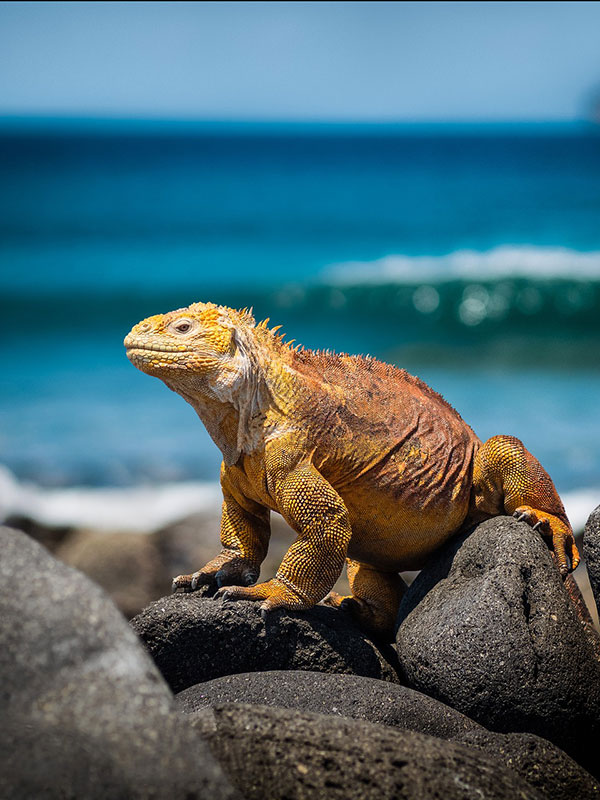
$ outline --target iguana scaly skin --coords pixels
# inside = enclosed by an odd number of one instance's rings
[[[514,514],[550,537],[558,566],[564,576],[580,562],[571,528],[551,478],[517,438],[497,435],[483,444],[456,411],[426,384],[404,371],[374,359],[294,348],[264,322],[256,324],[250,313],[199,302],[186,308],[148,318],[135,326],[125,340],[129,360],[142,371],[159,378],[193,406],[223,454],[221,481],[223,499],[220,554],[197,572],[175,578],[174,589],[193,590],[206,583],[216,584],[223,598],[259,600],[263,614],[274,608],[306,609],[328,596],[346,561],[352,596],[329,595],[328,602],[349,608],[366,628],[389,637],[404,585],[398,572],[421,568],[432,552],[464,525],[497,515]],[[297,533],[274,579],[254,586],[268,547],[270,510],[278,511]]]

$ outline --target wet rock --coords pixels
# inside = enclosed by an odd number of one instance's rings
[[[202,596],[200,592],[168,596],[152,604],[130,622],[146,646],[167,682],[175,692],[216,677],[242,672],[291,669],[363,675],[397,683],[395,653],[391,647],[377,647],[352,622],[349,616],[330,608],[319,606],[304,612],[273,612],[263,621],[256,603],[244,601],[226,602]]]
[[[211,798],[233,798],[235,793],[199,736],[181,725],[170,691],[120,613],[99,588],[80,573],[55,560],[41,545],[19,531],[0,527],[0,581],[0,672],[3,681],[0,702],[0,796],[13,798],[56,797],[198,798],[210,794]]]
[[[598,611],[600,612],[600,506],[598,506],[589,517],[584,529],[583,540],[583,555],[587,568],[590,583],[592,591]]]
[[[491,732],[443,703],[404,686],[358,676],[294,671],[276,671],[227,676],[188,688],[175,697],[182,711],[189,713],[208,707],[231,703],[254,704],[347,717],[408,730],[463,743],[492,755],[552,800],[567,800],[600,797],[600,788],[596,780],[553,744],[532,734],[503,734]]]
[[[595,742],[600,731],[600,665],[595,657],[593,644],[564,588],[545,543],[526,525],[508,517],[498,517],[481,524],[470,534],[451,541],[422,572],[403,598],[398,618],[397,647],[403,674],[408,685],[445,703],[495,731],[526,731],[548,738],[592,771],[598,769]]]
[[[466,797],[540,799],[543,795],[494,757],[468,746],[416,733],[349,719],[269,707],[240,704],[229,704],[189,714],[191,725],[202,733],[234,785],[249,800],[311,798],[354,800],[416,799],[423,800],[443,797],[447,800],[462,800]]]

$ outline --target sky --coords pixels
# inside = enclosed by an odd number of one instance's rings
[[[126,2],[54,3],[0,2],[0,115],[54,115],[180,118],[223,120],[432,121],[574,120],[585,115],[587,102],[600,84],[600,2],[216,2]]]

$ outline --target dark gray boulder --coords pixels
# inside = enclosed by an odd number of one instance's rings
[[[590,515],[584,529],[583,538],[583,557],[586,565],[591,586],[597,609],[600,614],[600,505]]]
[[[443,703],[404,686],[358,676],[294,671],[274,671],[227,676],[188,688],[175,697],[183,712],[192,713],[203,708],[232,703],[254,704],[347,717],[408,730],[463,743],[492,755],[506,767],[512,769],[545,796],[554,800],[567,800],[600,797],[599,783],[554,744],[532,734],[504,734],[491,732]]]
[[[430,799],[461,800],[478,797],[494,800],[543,798],[542,794],[494,757],[468,746],[417,733],[345,718],[256,705],[228,704],[188,715],[191,726],[200,731],[235,786],[249,800],[287,800],[323,798],[346,800],[426,800]]]
[[[205,707],[237,702],[293,709],[304,711],[341,716],[408,729],[447,739],[460,739],[466,732],[483,730],[479,724],[440,702],[407,687],[371,678],[346,674],[333,674],[305,671],[288,671],[284,670],[229,675],[189,687],[175,696],[178,707],[185,713],[191,713]]]
[[[597,768],[596,743],[600,730],[600,666],[594,654],[594,645],[566,592],[546,545],[530,527],[506,516],[485,521],[470,533],[451,541],[422,572],[403,598],[398,618],[397,649],[406,684],[449,705],[494,731],[527,731],[548,738],[592,771]]]
[[[198,734],[183,726],[170,691],[119,611],[101,591],[80,573],[55,560],[43,547],[21,532],[0,527],[0,584],[0,673],[2,677],[0,700],[0,797],[16,798],[202,798],[234,798],[234,791]]]
[[[258,604],[246,601],[226,602],[204,596],[200,591],[188,594],[175,594],[154,602],[131,621],[131,625],[148,649],[160,671],[175,693],[189,686],[228,674],[269,670],[302,670],[363,675],[393,682],[398,682],[395,653],[391,646],[378,647],[357,628],[348,615],[331,608],[319,606],[303,612],[271,612],[264,621],[259,613]]]
[[[594,777],[563,751],[547,740],[533,734],[525,733],[513,733],[499,734],[482,729],[478,731],[467,732],[459,740],[466,746],[477,748],[490,755],[519,775],[533,787],[549,800],[597,800],[600,796],[600,784]]]

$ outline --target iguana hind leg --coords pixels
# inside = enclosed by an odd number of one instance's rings
[[[490,516],[506,513],[526,522],[551,540],[558,567],[563,576],[576,568],[580,559],[571,528],[562,503],[550,477],[537,460],[524,446],[520,440],[511,436],[500,435],[488,439],[478,451],[474,461],[471,519],[475,522]]]
[[[407,587],[398,573],[383,572],[369,565],[347,558],[347,573],[352,594],[347,597],[332,591],[325,600],[326,604],[350,612],[359,626],[367,632],[387,641],[393,641],[396,617],[401,598]]]

